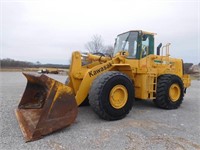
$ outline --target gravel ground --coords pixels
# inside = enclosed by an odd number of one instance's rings
[[[121,120],[109,122],[99,119],[89,106],[85,107],[80,107],[78,116],[74,124],[69,127],[44,137],[43,139],[33,142],[25,143],[17,121],[15,116],[14,111],[18,104],[25,88],[26,80],[20,72],[0,72],[0,150],[25,149],[44,150],[46,149],[51,150],[79,150],[86,149],[90,150],[97,149],[107,149],[109,150],[114,149],[125,150],[156,149],[160,150],[164,149],[171,150],[200,150],[200,93],[200,81],[192,81],[192,86],[188,89],[183,103],[179,109],[175,110],[164,110],[156,108],[151,101],[136,101],[132,110],[127,117]],[[66,76],[52,75],[50,76],[64,83]]]

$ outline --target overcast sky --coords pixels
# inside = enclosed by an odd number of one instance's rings
[[[1,58],[10,58],[18,60],[23,60],[35,62],[47,63],[68,64],[72,51],[76,50],[85,51],[85,44],[91,39],[92,35],[97,34],[102,36],[105,45],[113,45],[115,37],[121,33],[130,30],[140,29],[157,33],[155,37],[156,41],[156,46],[161,42],[164,44],[171,42],[170,53],[172,57],[183,58],[184,62],[192,62],[196,64],[200,62],[200,49],[199,45],[200,41],[199,36],[200,31],[199,28],[199,7],[200,3],[199,0],[166,0],[148,1],[140,0],[136,1],[132,0],[74,0],[66,1],[52,0],[1,0],[1,5],[0,9],[1,17],[1,27],[0,31],[1,35]]]

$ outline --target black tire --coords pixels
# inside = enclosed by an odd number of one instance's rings
[[[156,99],[154,101],[155,105],[160,108],[169,109],[177,109],[181,104],[183,100],[184,94],[184,89],[182,80],[177,76],[176,75],[172,75],[166,74],[168,75],[162,75],[159,77],[158,78],[157,88]],[[178,94],[178,96],[177,100],[172,100],[172,98],[170,98],[170,87],[175,84],[180,88],[180,94]]]
[[[111,72],[107,72],[99,76],[94,80],[89,93],[89,102],[92,108],[97,114],[100,118],[107,120],[118,120],[124,118],[129,112],[132,108],[133,103],[134,99],[134,87],[132,82],[130,78],[126,75],[117,71],[109,71]],[[117,109],[115,108],[111,105],[109,97],[111,89],[117,85],[122,86],[127,90],[127,93],[128,95],[126,103],[122,107]]]

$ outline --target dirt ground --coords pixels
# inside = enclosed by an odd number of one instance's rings
[[[79,107],[79,112],[76,121],[69,127],[44,137],[45,138],[33,142],[25,143],[17,121],[14,112],[21,98],[26,85],[26,78],[19,72],[0,72],[0,150],[20,150],[24,149],[27,150],[31,149],[36,150],[64,150],[105,149],[109,150],[113,149],[120,150],[139,150],[143,149],[152,150],[158,149],[159,150],[200,150],[200,85],[200,81],[194,80],[192,81],[192,85],[187,91],[183,103],[179,109],[173,110],[165,110],[157,108],[154,105],[151,101],[136,101],[130,113],[124,119],[117,121],[111,121],[111,122],[100,119],[98,117],[89,106],[85,107]],[[64,83],[66,77],[58,75],[50,75],[51,77]]]

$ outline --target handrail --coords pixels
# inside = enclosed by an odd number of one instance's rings
[[[171,44],[172,43],[167,43],[166,45],[162,47],[161,56],[163,56],[163,53],[165,47],[166,52],[166,56],[170,56],[169,51],[169,47]]]

